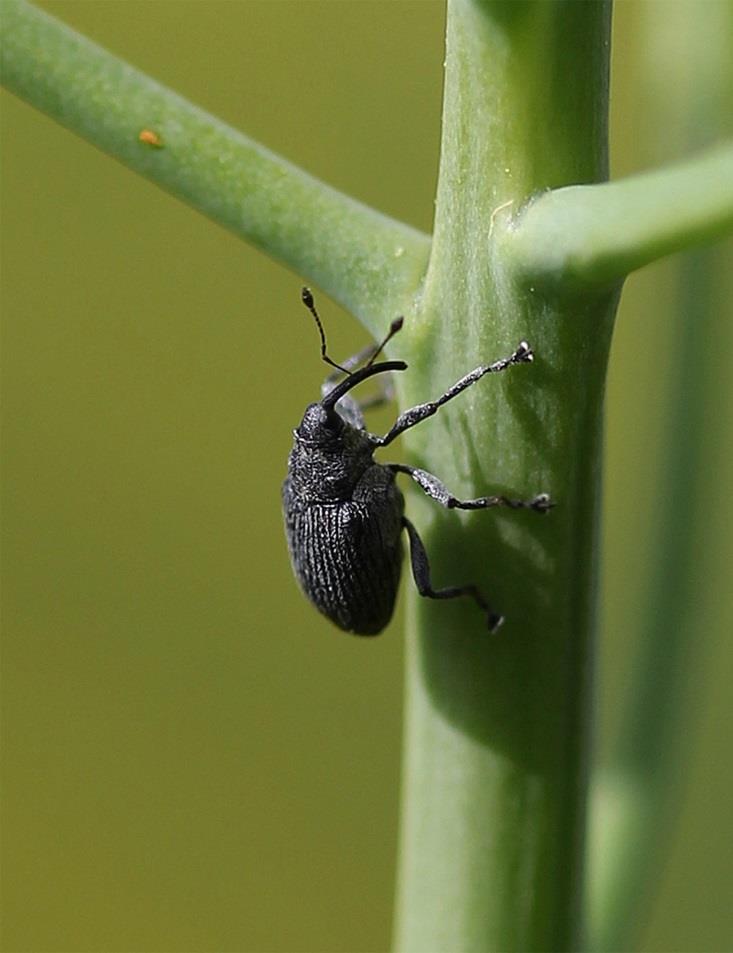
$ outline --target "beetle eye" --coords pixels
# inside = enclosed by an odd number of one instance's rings
[[[337,434],[343,430],[344,426],[344,419],[337,413],[335,409],[332,409],[327,415],[325,421],[325,425],[330,432]]]

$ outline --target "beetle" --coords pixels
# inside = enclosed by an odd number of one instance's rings
[[[300,296],[316,322],[320,334],[322,359],[334,369],[323,384],[320,401],[308,405],[295,434],[281,497],[291,566],[302,591],[318,610],[343,631],[364,636],[378,635],[391,620],[401,573],[403,529],[408,535],[413,578],[420,595],[433,599],[472,598],[485,614],[489,630],[495,631],[503,621],[474,584],[433,589],[427,552],[414,526],[404,514],[404,498],[396,483],[397,474],[408,474],[426,494],[445,507],[471,510],[502,506],[545,512],[552,506],[549,495],[542,493],[527,501],[497,495],[459,501],[438,478],[424,470],[403,464],[375,462],[373,453],[425,419],[483,377],[533,360],[533,351],[524,340],[509,357],[478,367],[460,379],[437,399],[405,410],[384,437],[368,432],[362,411],[388,398],[388,391],[367,403],[359,404],[349,392],[371,377],[407,369],[406,363],[395,359],[374,363],[388,342],[402,328],[403,318],[393,321],[386,337],[339,365],[328,356],[325,334],[311,291],[304,287]]]

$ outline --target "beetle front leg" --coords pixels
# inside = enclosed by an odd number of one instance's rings
[[[348,394],[340,400],[345,403],[348,397],[362,411],[380,406],[393,400],[395,395],[393,382],[390,376],[386,375],[382,378],[378,378],[377,382],[378,390],[373,396],[357,401]],[[342,375],[335,373],[326,378],[321,387],[321,398],[327,396]],[[370,354],[375,350],[373,345],[365,353]],[[343,365],[350,366],[351,359]],[[358,358],[359,354],[353,357]]]
[[[478,381],[487,374],[501,372],[516,364],[531,363],[534,359],[532,350],[526,341],[522,341],[514,352],[509,357],[501,359],[489,365],[481,365],[457,381],[443,394],[435,400],[412,407],[402,413],[388,433],[382,437],[371,435],[375,446],[386,446],[401,434],[434,414],[444,405]]]
[[[407,518],[403,516],[402,524],[407,531],[409,539],[411,564],[414,581],[421,596],[434,599],[449,599],[464,596],[470,596],[486,614],[488,627],[491,632],[495,632],[504,621],[504,617],[491,609],[478,588],[474,585],[454,586],[437,589],[432,588],[429,562],[425,548],[414,526]]]
[[[343,396],[339,402],[339,409],[343,417],[354,427],[361,430],[365,429],[364,412],[389,402],[394,399],[394,388],[391,377],[384,379],[380,378],[378,391],[370,397],[359,401],[349,394]],[[336,385],[345,372],[349,373],[364,362],[366,367],[370,367],[388,342],[403,327],[403,318],[399,317],[393,321],[385,338],[379,343],[370,344],[349,358],[326,378],[321,387],[321,398],[325,398]]]
[[[443,483],[438,478],[426,471],[403,464],[387,464],[388,468],[396,473],[404,473],[410,476],[423,490],[426,494],[447,508],[455,508],[469,510],[488,508],[498,506],[503,506],[515,509],[531,509],[537,512],[546,512],[554,506],[548,495],[544,493],[540,494],[529,500],[512,499],[502,495],[495,495],[469,500],[461,500],[451,494]]]
[[[322,397],[326,396],[337,382],[344,372],[348,373],[352,371],[364,362],[366,367],[372,365],[392,337],[400,331],[403,325],[403,318],[399,317],[391,323],[389,331],[383,340],[378,343],[371,343],[349,358],[326,378],[321,389]],[[384,397],[373,398],[360,406],[364,409],[392,399],[394,390],[387,385],[384,389],[385,393]]]
[[[329,393],[340,379],[344,377],[344,372],[349,373],[368,359],[372,359],[378,348],[378,344],[372,343],[344,361],[342,365],[337,369],[328,374],[321,386],[321,396],[324,397]]]

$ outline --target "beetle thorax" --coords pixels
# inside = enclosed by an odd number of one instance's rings
[[[289,459],[289,481],[291,489],[302,501],[323,502],[342,502],[350,499],[354,488],[373,461],[374,445],[366,433],[351,426],[333,410],[327,410],[319,404],[312,404],[307,408],[300,426],[294,432],[294,443]]]

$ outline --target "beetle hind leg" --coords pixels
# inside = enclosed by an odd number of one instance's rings
[[[474,585],[455,586],[433,589],[431,581],[429,562],[425,548],[414,526],[406,517],[402,517],[402,523],[409,536],[411,565],[414,581],[421,596],[434,599],[448,599],[466,596],[473,598],[479,607],[486,615],[489,631],[494,632],[500,627],[504,620],[503,616],[493,611],[478,588]]]

